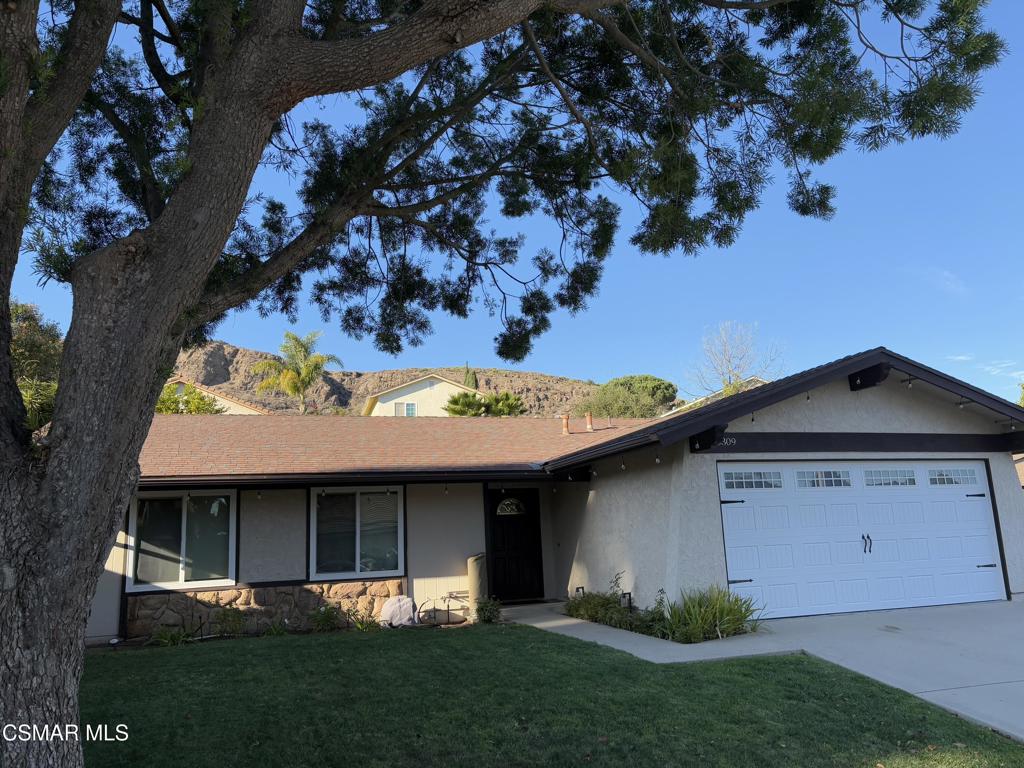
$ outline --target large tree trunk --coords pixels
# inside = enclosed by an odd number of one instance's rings
[[[72,270],[74,309],[64,348],[54,420],[42,444],[31,448],[13,432],[10,399],[0,400],[0,411],[8,423],[6,449],[0,444],[0,663],[0,723],[78,724],[77,696],[82,667],[85,624],[96,586],[138,477],[138,457],[153,417],[155,403],[189,325],[189,312],[232,229],[273,124],[272,117],[238,104],[211,102],[204,125],[196,127],[192,155],[196,164],[156,223],[78,261]],[[74,741],[0,741],[0,767],[81,766],[81,743]]]

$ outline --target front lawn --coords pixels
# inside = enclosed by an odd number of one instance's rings
[[[86,766],[146,766],[154,768],[349,766],[675,766],[770,767],[963,768],[979,766],[1024,766],[1024,748],[909,696],[812,657],[792,656],[666,666],[650,664],[620,652],[522,626],[497,625],[445,630],[413,630],[256,638],[181,647],[89,652],[81,693],[82,723],[128,724],[127,743],[86,743]]]

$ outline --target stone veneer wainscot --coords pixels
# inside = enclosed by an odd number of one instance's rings
[[[276,622],[295,630],[309,629],[309,613],[324,605],[337,606],[341,611],[353,610],[379,617],[384,603],[389,597],[404,594],[403,578],[374,581],[354,581],[275,586],[239,586],[214,590],[159,592],[127,595],[126,637],[132,638],[150,635],[161,626],[195,631],[202,625],[204,634],[214,634],[217,614],[221,608],[230,606],[240,608],[245,616],[245,630],[251,633],[261,633]]]

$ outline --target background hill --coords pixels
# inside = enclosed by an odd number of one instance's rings
[[[219,341],[181,352],[176,363],[175,373],[219,392],[281,412],[298,411],[294,401],[283,395],[256,393],[259,378],[251,371],[257,361],[276,357],[268,353],[238,347]],[[487,392],[509,391],[520,396],[526,406],[528,415],[547,416],[570,412],[575,404],[591,395],[597,387],[595,383],[539,373],[499,369],[475,368],[480,390]],[[458,382],[462,382],[464,370],[462,366],[434,368],[410,368],[368,372],[341,371],[327,373],[311,392],[309,398],[311,409],[343,407],[351,414],[359,415],[366,399],[369,395],[430,373],[435,373]]]

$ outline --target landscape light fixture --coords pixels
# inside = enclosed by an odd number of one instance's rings
[[[585,588],[582,586],[577,586],[575,589],[575,596],[578,597],[583,597],[585,594]]]
[[[631,592],[623,592],[620,596],[620,607],[625,608],[631,612],[633,607],[632,604],[632,599]]]

